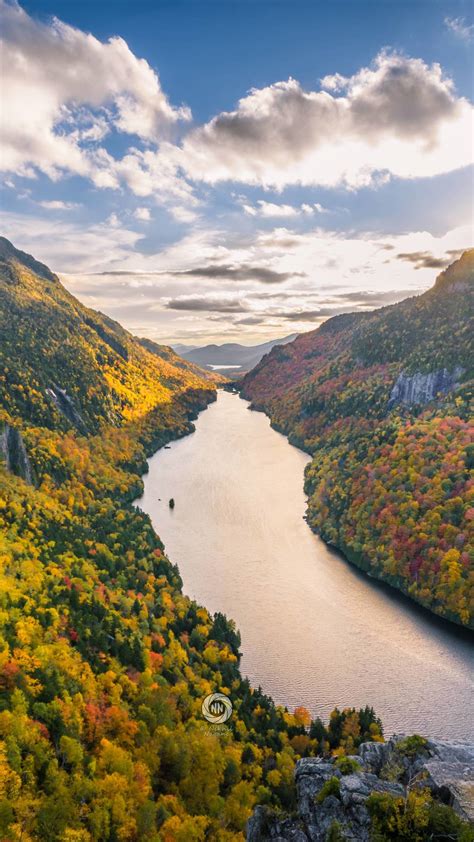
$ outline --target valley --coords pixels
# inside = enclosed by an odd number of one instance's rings
[[[264,414],[248,411],[248,402],[221,390],[216,401],[196,420],[196,432],[152,456],[144,480],[144,494],[135,503],[150,516],[172,559],[178,564],[186,592],[213,611],[219,610],[234,618],[242,637],[242,673],[274,699],[291,709],[303,704],[314,715],[327,719],[335,705],[363,704],[368,698],[383,720],[386,735],[414,731],[440,738],[467,740],[471,735],[470,702],[473,690],[474,654],[472,635],[431,615],[393,589],[378,583],[348,563],[310,531],[303,517],[306,505],[302,474],[310,458],[274,430]],[[167,502],[172,496],[176,504],[171,511]]]
[[[237,395],[218,391],[222,377],[176,355],[170,347],[135,338],[112,319],[79,303],[49,268],[2,238],[0,242],[0,316],[2,329],[0,391],[0,764],[2,768],[0,832],[7,841],[90,842],[143,839],[152,842],[242,842],[255,807],[290,815],[299,805],[294,775],[304,759],[323,766],[330,757],[339,776],[351,770],[349,755],[383,743],[383,724],[372,702],[381,705],[388,733],[398,727],[467,738],[469,640],[455,625],[448,629],[397,595],[369,582],[315,537],[304,522],[303,468],[310,458],[271,429],[263,413],[250,413]],[[464,622],[464,544],[457,536],[463,515],[456,497],[443,517],[449,530],[440,539],[463,547],[449,555],[440,603]],[[466,383],[468,352],[462,344],[458,357],[463,373],[415,381],[424,394],[439,381],[456,404],[439,430],[451,444],[453,423],[462,431]],[[450,827],[459,842],[469,838],[465,817],[440,804],[435,785],[423,797],[422,828]],[[269,389],[285,385],[286,365],[305,337],[285,347],[276,347],[243,382],[243,390],[261,384],[261,367],[279,365],[266,382]],[[215,731],[202,711],[215,693],[224,695],[232,713],[226,728]],[[436,490],[448,500],[461,488],[466,455],[462,453]],[[377,800],[363,794],[365,827],[376,821]],[[399,810],[403,783],[395,783],[386,795],[391,810]],[[411,394],[394,365],[384,377],[398,382],[399,395]],[[340,817],[348,828],[354,820],[338,807]],[[283,414],[289,406],[283,391],[278,400]],[[141,500],[148,456],[151,468]],[[443,300],[444,320],[449,328],[449,308]],[[417,752],[428,744],[413,736]],[[153,518],[133,505],[138,498]],[[161,533],[174,554],[168,559]],[[315,526],[311,497],[308,521]]]

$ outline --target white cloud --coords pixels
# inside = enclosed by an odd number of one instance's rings
[[[258,200],[257,207],[250,206],[246,204],[243,206],[246,213],[253,216],[258,215],[264,217],[289,217],[299,215],[300,209],[287,204],[278,204],[269,202],[262,200]]]
[[[147,222],[151,220],[151,216],[149,208],[143,207],[138,207],[134,212],[134,216],[137,220]]]
[[[474,24],[467,24],[464,17],[459,17],[455,18],[447,17],[443,20],[446,26],[457,38],[466,42],[472,41],[474,37]]]
[[[47,264],[55,273],[65,272],[100,271],[106,267],[110,269],[120,266],[133,253],[136,245],[144,235],[121,227],[117,217],[114,213],[105,223],[86,227],[74,222],[36,216],[2,212],[0,216],[0,221],[3,234],[18,248],[34,255],[35,258]]]
[[[208,123],[190,132],[184,140],[179,160],[188,176],[210,183],[228,180],[280,189],[289,184],[360,187],[394,176],[409,178],[437,175],[464,166],[472,161],[472,108],[466,100],[456,96],[451,80],[444,75],[438,64],[428,65],[420,59],[382,52],[371,67],[363,68],[349,79],[338,75],[324,78],[321,91],[305,91],[296,79],[278,82],[262,89],[254,89],[239,102],[236,111],[220,113]]]
[[[316,213],[326,213],[330,212],[319,203],[309,204],[304,202],[299,206],[294,206],[287,204],[281,204],[270,202],[263,200],[258,200],[256,206],[250,205],[244,201],[242,204],[243,209],[247,215],[254,216],[260,216],[266,218],[287,217],[294,217],[303,214],[307,216]]]
[[[57,200],[53,200],[49,201],[45,200],[38,203],[42,207],[49,210],[64,210],[68,211],[77,209],[82,206],[78,203],[72,202],[68,202]]]
[[[334,313],[377,307],[432,286],[439,269],[435,265],[455,258],[455,252],[472,244],[470,225],[453,230],[440,237],[421,231],[400,235],[338,233],[316,228],[301,234],[283,226],[256,234],[245,242],[222,230],[197,228],[156,254],[139,252],[142,235],[122,227],[117,217],[95,226],[83,227],[77,223],[4,213],[1,221],[3,230],[16,246],[34,255],[61,274],[66,286],[86,304],[104,311],[133,331],[166,341],[197,337],[222,341],[230,330],[251,341],[312,328]]]
[[[289,184],[358,187],[379,183],[391,177],[413,178],[446,173],[472,161],[472,108],[466,100],[457,96],[451,82],[437,65],[383,51],[372,64],[348,78],[336,73],[323,79],[319,90],[307,91],[293,78],[248,92],[233,111],[220,113],[205,125],[190,130],[181,143],[172,142],[172,132],[178,121],[189,122],[190,109],[172,106],[162,88],[158,74],[145,60],[136,57],[122,38],[116,36],[104,42],[55,18],[45,24],[30,17],[17,3],[0,0],[3,22],[3,107],[0,158],[3,170],[32,178],[41,170],[54,180],[71,173],[91,180],[98,189],[116,189],[124,185],[138,197],[152,197],[160,204],[168,205],[178,221],[191,222],[198,203],[188,179],[211,184],[227,180],[283,190]],[[283,217],[326,212],[318,203],[294,206],[263,201],[255,205],[246,202],[244,209],[251,216]],[[134,136],[134,145],[118,160],[104,146],[112,130]],[[473,30],[462,18],[446,18],[446,26],[465,40]]]
[[[156,141],[163,137],[177,121],[190,119],[189,109],[172,107],[162,89],[158,75],[145,60],[136,58],[122,38],[114,37],[103,43],[90,34],[81,31],[54,18],[47,24],[34,20],[18,5],[0,0],[3,26],[2,61],[2,118],[1,159],[3,169],[25,176],[33,176],[38,168],[54,179],[67,172],[92,178],[99,187],[116,187],[117,183],[110,156],[96,145],[113,127],[118,131],[135,135],[146,141]]]
[[[198,219],[198,214],[193,210],[189,208],[181,206],[172,206],[168,208],[168,209],[171,214],[176,221],[181,223],[188,224],[193,222]]]
[[[109,160],[107,175],[119,182],[124,182],[136,196],[144,197],[153,196],[159,201],[177,201],[190,205],[199,204],[193,193],[192,187],[180,176],[176,159],[177,148],[168,143],[162,143],[159,150],[131,148],[121,160]]]

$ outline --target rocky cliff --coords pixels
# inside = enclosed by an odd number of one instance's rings
[[[15,427],[5,424],[3,430],[0,435],[0,454],[3,458],[8,471],[20,477],[30,484],[32,483],[32,472],[30,463],[21,434]]]
[[[368,842],[373,839],[472,839],[470,827],[474,828],[474,744],[451,743],[414,737],[397,736],[384,743],[367,742],[361,745],[357,756],[342,759],[304,758],[297,763],[295,773],[297,796],[297,810],[292,816],[279,815],[264,807],[257,807],[248,823],[247,842],[325,842],[329,840],[345,840],[349,842]],[[401,818],[410,812],[410,800],[417,799],[417,811],[413,810],[413,835],[402,835],[402,825],[391,835],[374,836],[379,808],[388,820],[393,809],[394,824],[398,810]],[[415,816],[424,828],[416,835]],[[438,835],[441,825],[448,835]]]
[[[459,380],[464,372],[462,366],[456,366],[452,372],[445,368],[426,373],[418,371],[412,375],[402,372],[397,379],[390,394],[389,407],[394,407],[398,405],[410,406],[423,405],[433,401],[438,397],[443,396],[454,390],[459,384]]]

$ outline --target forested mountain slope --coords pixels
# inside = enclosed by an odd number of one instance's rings
[[[216,372],[208,370],[191,361],[180,356],[169,346],[160,345],[150,339],[139,337],[138,341],[142,347],[163,360],[169,362],[176,367],[205,379],[217,385],[226,382],[226,378]]]
[[[336,712],[328,727],[317,721],[308,733],[309,714],[302,709],[292,714],[278,707],[239,675],[240,637],[232,622],[219,614],[214,616],[183,595],[178,570],[170,563],[148,517],[130,504],[141,491],[146,452],[192,429],[190,417],[215,397],[215,386],[166,348],[147,350],[116,323],[86,308],[65,291],[51,271],[3,240],[0,273],[1,334],[0,457],[0,838],[12,842],[73,842],[145,840],[152,842],[242,842],[246,820],[256,802],[292,809],[295,796],[293,769],[298,757],[336,750],[352,751],[365,739],[381,739],[381,726],[372,710]],[[214,730],[200,712],[204,698],[212,692],[226,692],[233,702],[233,714],[226,727]]]
[[[355,313],[336,317],[284,347],[274,348],[240,384],[241,394],[269,415],[274,426],[288,435],[291,441],[314,454],[307,471],[308,519],[311,527],[363,569],[399,588],[432,611],[464,625],[473,625],[474,545],[474,432],[472,422],[474,359],[474,250],[470,250],[439,276],[434,287],[422,295],[370,313]]]
[[[142,417],[155,408],[169,403],[171,396],[189,390],[208,389],[208,374],[182,360],[169,349],[162,347],[162,357],[149,353],[141,343],[116,322],[102,314],[85,307],[64,288],[57,277],[46,267],[14,248],[8,240],[0,237],[0,314],[1,346],[0,405],[5,410],[42,426],[65,429],[72,426],[83,432],[96,432],[108,424],[118,425]]]

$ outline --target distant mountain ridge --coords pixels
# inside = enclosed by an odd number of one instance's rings
[[[237,343],[212,344],[201,347],[180,345],[174,346],[174,350],[186,359],[208,368],[213,366],[226,367],[239,366],[242,371],[247,371],[256,366],[265,355],[271,351],[273,347],[290,343],[296,338],[297,334],[293,334],[282,338],[268,341],[254,346],[247,346]]]
[[[288,435],[291,441],[314,455],[306,474],[309,525],[327,541],[341,549],[349,559],[371,574],[388,582],[437,613],[464,625],[473,625],[474,495],[474,427],[472,420],[474,385],[474,250],[470,250],[438,276],[435,286],[421,295],[369,313],[339,315],[284,347],[274,348],[239,384],[242,396],[269,415],[274,426]]]

